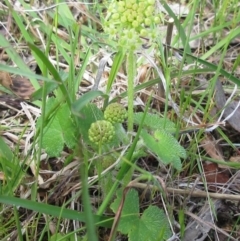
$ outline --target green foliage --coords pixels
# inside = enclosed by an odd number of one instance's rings
[[[111,190],[112,186],[113,183],[115,178],[113,173],[110,171],[100,178],[99,182],[101,189],[103,197],[106,197],[110,190]],[[96,162],[95,165],[97,166],[99,163],[101,171],[106,169],[110,166],[116,161],[116,157],[115,157],[111,155],[106,155],[108,156],[104,156],[102,159],[94,161]]]
[[[113,124],[122,123],[127,116],[127,112],[123,105],[122,105],[118,103],[111,103],[111,104],[107,106],[106,110],[104,112],[104,116],[105,120],[98,120],[92,123],[91,124],[90,128],[88,130],[88,137],[91,141],[92,142],[96,144],[105,144],[111,142],[111,140],[115,137],[116,137],[115,133],[115,129],[122,130],[114,127]]]
[[[100,142],[92,141],[99,137],[104,137],[104,135],[99,135],[99,133],[96,133],[96,123],[105,123],[103,113],[95,104],[87,103],[86,102],[85,106],[81,106],[79,113],[78,111],[77,124],[73,121],[71,113],[67,104],[58,104],[58,100],[53,98],[49,98],[47,102],[46,109],[47,123],[43,131],[43,139],[42,146],[43,148],[49,156],[59,156],[65,145],[69,148],[74,148],[77,143],[79,133],[83,139],[84,143],[89,144],[95,147],[94,143],[100,144]],[[120,124],[117,124],[113,127],[111,123],[107,121],[110,125],[111,138],[108,139],[108,144],[112,146],[117,146],[121,142],[127,142],[127,136],[125,131]],[[37,126],[40,126],[43,117],[40,117],[37,122]],[[118,137],[118,139],[115,134],[115,130]],[[99,131],[99,127],[97,130]]]
[[[106,90],[106,94],[109,94],[113,85],[113,84],[116,79],[117,74],[120,68],[125,57],[126,51],[122,50],[124,49],[119,49],[115,56],[113,60],[113,64],[109,74]],[[105,104],[106,106],[106,103]]]
[[[57,234],[53,234],[50,239],[50,241],[57,241],[61,239],[61,240],[65,241],[69,241],[68,237],[67,239],[66,239],[62,237],[64,236],[59,233],[55,233]]]
[[[183,237],[185,230],[185,217],[184,210],[180,209],[178,213],[179,223],[181,228],[180,231],[181,237]]]
[[[127,54],[127,67],[128,85],[127,93],[128,95],[128,131],[131,132],[133,131],[133,123],[134,105],[134,82],[137,71],[137,61],[136,56],[133,51],[134,50],[130,50]]]
[[[27,209],[32,210],[36,212],[43,213],[50,215],[54,217],[67,219],[76,220],[80,222],[86,222],[86,217],[85,213],[65,208],[38,202],[36,203],[35,201],[24,199],[13,197],[12,196],[0,195],[0,203],[10,205],[16,206],[20,206]],[[93,225],[109,228],[112,226],[112,219],[106,216],[100,215],[94,215],[94,221]]]
[[[52,235],[50,239],[50,241],[74,241],[78,240],[76,241],[80,241],[83,240],[79,237],[78,236],[76,237],[74,233],[65,235],[63,235],[59,233],[56,233]]]
[[[161,118],[156,114],[147,114],[147,115],[144,121],[144,125],[145,129],[142,130],[141,135],[145,147],[156,155],[157,155],[161,162],[166,165],[171,163],[177,170],[181,170],[182,167],[180,158],[186,158],[186,152],[185,150],[172,135],[171,133],[174,133],[176,131],[175,124],[168,119]],[[134,114],[134,122],[139,125],[143,115],[144,114],[140,112]],[[150,135],[146,130],[154,133]]]
[[[113,126],[115,127],[116,137],[114,140],[114,145],[116,146],[120,144],[121,142],[124,146],[124,144],[127,145],[129,144],[129,137],[125,129],[124,129],[122,124],[118,123],[117,123]]]
[[[48,10],[48,21],[42,21],[41,16],[35,11],[29,11],[33,7],[31,3],[20,0],[24,10],[20,13],[13,9],[8,0],[6,2],[16,28],[10,34],[19,46],[29,44],[37,65],[41,71],[41,75],[33,74],[22,59],[26,54],[19,56],[19,49],[7,40],[4,36],[0,34],[0,44],[8,56],[8,61],[7,65],[0,64],[0,69],[6,71],[27,77],[38,91],[34,95],[34,100],[42,99],[36,103],[42,110],[44,114],[44,127],[38,139],[39,130],[34,138],[28,155],[20,155],[23,145],[17,144],[13,151],[9,147],[0,136],[0,168],[6,178],[0,185],[0,191],[6,195],[15,193],[24,175],[22,167],[30,164],[21,159],[30,160],[29,155],[33,154],[38,168],[40,158],[35,158],[34,144],[43,138],[43,146],[50,156],[58,156],[65,145],[72,149],[79,143],[79,135],[87,149],[91,143],[90,151],[86,151],[86,166],[88,161],[96,152],[91,152],[94,147],[90,141],[88,135],[89,127],[95,122],[104,119],[102,111],[95,105],[90,103],[100,96],[105,98],[104,107],[108,104],[112,87],[124,59],[127,53],[127,62],[128,92],[118,95],[115,100],[128,96],[128,102],[129,118],[127,124],[129,132],[134,134],[133,143],[120,123],[114,125],[116,134],[112,141],[101,151],[111,150],[117,158],[122,147],[129,147],[124,156],[124,161],[119,164],[119,171],[110,172],[98,182],[104,196],[103,205],[97,210],[100,214],[104,212],[112,197],[116,192],[118,185],[124,183],[124,177],[131,167],[135,168],[135,161],[151,152],[164,164],[169,164],[179,170],[182,168],[180,158],[186,158],[186,153],[172,134],[176,132],[175,124],[167,119],[160,118],[159,115],[138,113],[134,115],[134,123],[140,127],[136,135],[133,131],[133,104],[134,94],[141,89],[145,89],[159,83],[159,79],[151,80],[134,87],[137,65],[145,60],[138,62],[133,51],[142,44],[141,37],[147,36],[149,46],[154,41],[158,42],[159,46],[154,53],[162,59],[160,60],[166,80],[167,88],[166,96],[171,96],[172,79],[181,80],[184,75],[196,77],[198,73],[205,74],[210,72],[215,73],[215,78],[221,75],[240,86],[240,80],[234,75],[240,62],[239,56],[233,59],[234,63],[230,73],[225,71],[223,63],[229,43],[239,36],[240,30],[237,26],[239,19],[238,1],[213,1],[213,17],[211,27],[201,31],[192,37],[192,31],[195,18],[198,12],[200,26],[205,24],[204,13],[206,1],[192,1],[191,10],[187,16],[179,19],[167,1],[162,0],[161,4],[167,12],[168,16],[174,19],[174,24],[178,33],[171,42],[171,46],[184,49],[180,54],[183,58],[179,65],[164,59],[162,40],[156,27],[160,20],[161,15],[156,15],[158,10],[155,0],[132,0],[126,1],[120,0],[104,1],[108,4],[107,11],[102,11],[104,7],[97,1],[86,7],[87,24],[78,24],[68,4],[62,3]],[[164,213],[156,207],[151,206],[145,210],[143,214],[139,214],[139,202],[137,193],[133,189],[128,193],[119,227],[120,231],[128,235],[130,240],[162,240],[170,237],[171,232]],[[98,91],[91,91],[75,101],[80,84],[87,68],[94,77],[96,65],[92,70],[91,64],[87,67],[92,54],[93,58],[101,45],[115,47],[114,40],[118,40],[119,49],[113,61],[105,93]],[[82,229],[91,226],[93,231],[97,225],[111,229],[110,217],[94,216],[94,221],[87,218],[91,213],[90,206],[84,205],[84,213],[69,210],[31,201],[7,197],[0,194],[0,202],[16,206],[20,206],[61,219],[71,219],[88,223]],[[204,120],[212,119],[209,115],[209,107],[212,103],[212,94],[207,90],[205,94],[191,95],[192,99],[181,97],[179,106],[181,114],[194,102],[192,113],[198,114],[200,110]],[[0,218],[0,239],[9,237],[14,225],[21,230],[18,214],[15,223],[9,209],[0,211],[4,214]],[[191,54],[190,42],[194,40],[209,39],[214,43],[209,48],[204,49],[200,58]],[[91,24],[92,15],[89,11],[92,7],[100,8],[97,15],[103,16],[105,20],[103,28],[110,37],[105,39],[103,35],[95,30],[97,21]],[[50,240],[77,240],[76,235],[60,233],[57,229],[56,234],[52,236]],[[178,212],[178,221],[180,225],[180,240],[184,235],[186,222],[183,210]],[[195,150],[199,137],[188,144],[193,163],[195,161]],[[38,36],[26,28],[26,23],[38,24]],[[222,54],[216,65],[206,61],[210,56],[217,55],[218,51]],[[81,190],[83,199],[88,195],[88,186],[81,175],[83,185]],[[47,109],[45,114],[45,97],[53,91],[56,99],[47,100]],[[120,202],[120,191],[112,207],[115,213]],[[110,165],[112,160],[103,160],[100,164],[103,170]],[[185,62],[196,66],[184,70]],[[67,78],[61,75],[62,64],[66,65],[64,69]],[[236,163],[218,163],[237,168]],[[45,84],[41,88],[37,80],[44,80]],[[32,186],[32,193],[36,191],[37,184]],[[76,154],[70,150],[71,160]],[[143,129],[140,121],[145,118]],[[180,86],[176,84],[173,89],[177,90]],[[205,65],[204,69],[200,69],[198,65]],[[110,148],[121,144],[121,148]],[[54,62],[50,61],[54,52]],[[175,99],[178,103],[178,96],[174,94]],[[58,29],[63,30],[60,37]],[[110,53],[117,50],[109,48]],[[164,110],[168,110],[167,101]],[[159,230],[166,224],[166,229]],[[85,239],[94,241],[89,236]],[[9,66],[13,61],[14,67]],[[41,117],[37,124],[41,124]],[[182,124],[179,118],[177,123]],[[4,15],[10,13],[3,11]],[[222,137],[226,141],[228,137]],[[39,148],[39,154],[43,151]],[[32,201],[36,195],[32,195]],[[31,235],[27,238],[31,241]]]
[[[103,120],[104,119],[104,115],[102,111],[94,104],[89,103],[82,107],[82,108],[80,112],[79,112],[81,116],[79,119],[79,128],[84,142],[87,144],[93,145],[93,147],[95,147],[89,138],[88,132],[90,128],[91,124],[99,120]],[[117,123],[114,126],[114,132],[116,133],[113,137],[110,143],[107,144],[110,146],[117,146],[121,143],[123,143],[128,144],[129,142],[126,132],[123,128],[121,124]]]
[[[137,191],[132,189],[127,193],[122,212],[122,213],[118,228],[118,230],[123,234],[127,234],[130,241],[153,241],[157,240],[159,241],[168,239],[171,235],[171,231],[169,226],[168,221],[166,216],[162,210],[155,206],[150,206],[144,211],[142,215],[140,215],[139,210],[139,199]],[[118,189],[117,197],[110,207],[116,213],[122,198],[122,191]]]
[[[175,132],[176,128],[175,129],[175,124],[171,121],[170,120],[165,118],[161,118],[158,114],[151,114],[149,112],[144,120],[144,128],[150,129],[151,130],[155,130],[164,128],[166,131],[171,132]],[[138,125],[139,125],[141,121],[143,116],[143,112],[139,112],[134,114],[134,123]]]
[[[53,116],[50,120],[45,127],[43,131],[43,139],[42,146],[45,150],[48,155],[51,156],[59,156],[64,147],[65,143],[67,147],[72,148],[75,146],[76,142],[76,127],[71,117],[71,113],[67,104],[65,103],[60,106],[62,108],[57,108],[56,111]],[[50,98],[47,103],[46,110],[47,115],[49,115],[52,110],[52,108],[56,103],[56,99]],[[42,120],[41,116],[37,123],[39,127]]]
[[[23,169],[21,166],[20,161],[15,154],[11,150],[2,137],[0,135],[0,172],[4,173],[4,182],[0,183],[0,194],[4,194],[8,193],[11,195],[19,185],[20,181],[25,174]]]
[[[0,159],[4,158],[7,159],[9,160],[7,161],[11,161],[14,156],[11,150],[8,145],[4,142],[3,138],[0,135]]]
[[[97,98],[97,97],[104,96],[104,93],[100,91],[91,91],[89,92],[88,92],[83,95],[77,100],[72,103],[72,110],[73,114],[77,116],[81,116],[80,114],[83,108],[93,100]]]
[[[159,157],[160,161],[165,164],[172,164],[177,170],[181,170],[182,166],[180,158],[186,158],[186,151],[170,133],[163,129],[155,131],[153,136],[147,133],[147,131],[143,130],[141,134],[141,136],[147,148]]]

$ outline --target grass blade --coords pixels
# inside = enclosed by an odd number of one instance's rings
[[[43,203],[38,203],[34,201],[7,196],[0,195],[0,203],[11,205],[18,206],[34,211],[47,214],[52,216],[55,217],[59,217],[59,214],[61,214],[61,218],[63,218],[85,222],[86,220],[84,213],[72,210]],[[112,219],[111,218],[97,215],[94,215],[94,219],[95,225],[103,227],[111,227],[112,223]]]

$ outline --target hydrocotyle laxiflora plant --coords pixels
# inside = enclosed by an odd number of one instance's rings
[[[134,108],[133,104],[134,96],[134,79],[136,75],[136,57],[134,54],[135,51],[141,48],[142,42],[142,37],[146,37],[151,41],[155,39],[157,35],[156,25],[160,23],[160,16],[155,5],[156,5],[156,0],[131,0],[119,1],[113,0],[108,6],[104,24],[104,31],[108,34],[110,38],[117,41],[119,49],[124,50],[127,55],[127,63],[128,87],[128,130],[130,133],[133,129],[133,118]]]

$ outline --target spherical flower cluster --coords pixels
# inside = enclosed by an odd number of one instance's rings
[[[115,131],[113,125],[112,126],[111,122],[104,120],[100,120],[91,124],[90,128],[89,129],[88,134],[90,141],[98,145],[99,144],[105,144],[109,143],[112,139],[115,133]]]
[[[108,13],[106,17],[105,28],[105,32],[109,34],[113,38],[119,38],[119,44],[124,47],[128,46],[131,48],[137,47],[136,46],[141,43],[140,36],[144,37],[153,38],[155,35],[154,25],[160,23],[160,18],[155,9],[155,0],[121,0],[119,1],[113,0],[108,8]]]
[[[127,112],[123,105],[119,103],[110,103],[112,104],[108,105],[104,112],[104,117],[105,119],[113,124],[116,123],[123,123],[124,121],[127,117]]]

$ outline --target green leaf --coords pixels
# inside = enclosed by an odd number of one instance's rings
[[[63,96],[65,96],[67,102],[69,107],[71,106],[71,100],[64,82],[63,81],[58,71],[57,70],[49,60],[47,56],[36,46],[30,43],[28,43],[29,48],[38,56],[45,65],[49,71],[50,71],[53,76],[54,80],[58,82],[59,83],[59,87],[61,91]]]
[[[64,208],[65,207],[59,207],[52,205],[47,204],[19,198],[8,196],[0,195],[0,203],[6,204],[9,205],[19,206],[36,212],[43,213],[50,215],[54,217],[59,217],[68,219],[75,220],[82,222],[86,222],[86,217],[84,213],[82,212]],[[112,219],[108,217],[100,215],[94,215],[94,224],[97,226],[105,227],[110,228],[112,224]]]
[[[101,91],[91,91],[86,93],[77,100],[72,104],[72,111],[74,115],[80,116],[80,113],[83,108],[93,100],[97,97],[102,96],[107,96]]]
[[[232,69],[232,73],[236,71],[237,67],[240,66],[240,56],[239,54],[234,62]]]
[[[91,143],[88,137],[88,131],[92,123],[98,120],[103,120],[104,118],[102,111],[94,104],[88,103],[90,104],[86,104],[81,110],[80,114],[82,117],[83,118],[79,118],[79,124],[80,132],[82,135],[84,141],[88,143]]]
[[[54,112],[54,115],[50,120],[45,127],[43,131],[43,139],[42,146],[45,150],[48,155],[52,157],[54,156],[55,157],[59,156],[64,147],[65,143],[69,148],[73,148],[77,141],[76,137],[78,132],[71,117],[71,113],[67,104],[65,103]],[[53,98],[50,98],[47,103],[46,108],[46,110],[47,116],[56,103],[57,100]],[[42,120],[41,116],[36,125],[40,126]]]
[[[52,235],[50,239],[50,241],[57,241],[61,239],[64,241],[68,241],[68,239],[62,239],[63,237],[64,236],[59,233],[56,233]]]
[[[28,76],[28,74],[31,75],[29,78],[30,81],[36,89],[40,86],[35,78],[35,76],[32,76],[32,72],[31,71],[27,65],[25,64],[23,60],[18,54],[14,48],[1,33],[0,35],[0,48],[1,46],[5,50],[7,54],[12,60],[19,68],[14,67],[17,71],[16,75],[17,74],[20,74],[23,69]],[[28,32],[26,31],[25,38],[28,40],[28,36],[27,38],[26,37],[28,34]],[[1,65],[4,69],[3,70],[7,68],[5,66],[1,64]],[[38,59],[37,56],[34,56],[37,61],[38,63]],[[11,12],[15,14],[15,11],[13,11]],[[20,24],[20,21],[19,22]],[[24,28],[25,30],[25,27]],[[18,72],[19,71],[21,72]]]
[[[115,132],[116,140],[114,140],[115,145],[119,144],[121,141],[124,145],[128,145],[130,140],[129,139],[128,133],[126,131],[123,127],[124,126],[120,123],[116,123],[114,126],[115,128]]]
[[[144,130],[142,131],[141,136],[142,137],[146,147],[151,151],[156,154],[163,163],[167,165],[168,164],[172,164],[177,170],[181,170],[182,166],[180,158],[186,158],[186,151],[170,133],[163,129],[155,131],[154,136],[153,136],[149,134]]]
[[[152,241],[159,240],[159,241],[168,239],[172,235],[169,226],[168,221],[163,211],[158,208],[158,207],[150,205],[143,213],[140,217],[139,208],[139,200],[137,190],[131,189],[127,194],[125,200],[123,208],[121,217],[118,228],[119,231],[124,234],[128,234],[129,241],[147,241],[145,240]],[[111,206],[112,210],[116,213],[122,198],[122,190],[118,190],[116,199]]]
[[[154,137],[159,141],[162,142],[162,145],[167,145],[174,150],[175,154],[181,157],[181,158],[185,158],[187,157],[186,152],[185,150],[171,134],[164,130],[158,130],[154,133]]]
[[[133,189],[132,189],[127,193],[123,209],[122,210],[122,214],[121,219],[119,224],[118,229],[121,233],[126,234],[130,233],[132,229],[132,225],[139,220],[139,204],[138,193]],[[111,209],[112,209],[114,213],[116,213],[120,204],[122,197],[122,191],[120,188],[117,192],[117,197],[113,203],[112,202]]]
[[[148,113],[144,121],[144,127],[148,128],[152,130],[163,129],[167,130],[168,132],[172,132],[172,133],[176,131],[175,124],[171,121],[168,119],[162,118],[157,114],[152,114]],[[138,125],[139,125],[143,117],[143,112],[139,112],[134,114],[134,123]]]
[[[62,134],[64,141],[69,148],[73,148],[77,140],[76,141],[76,137],[77,131],[72,118],[71,117],[71,113],[67,105],[68,104],[64,104],[59,110],[56,117],[58,120],[61,127]]]
[[[91,47],[89,47],[82,61],[81,62],[81,68],[76,77],[75,82],[75,92],[76,94],[78,90],[80,85],[83,78],[83,76],[89,63],[89,59],[91,55]]]
[[[13,67],[3,64],[0,63],[0,71],[3,71],[18,75],[20,75],[29,78],[29,79],[34,78],[40,80],[46,81],[49,82],[54,82],[55,84],[55,81],[41,75],[35,74],[31,72],[29,72],[26,66],[19,66],[24,68],[22,69],[15,67]],[[17,57],[13,55],[13,58],[15,58]],[[1,42],[1,38],[0,36],[0,40]]]
[[[144,241],[148,240],[150,241],[161,240],[165,240],[171,237],[171,232],[168,223],[168,221],[163,211],[158,208],[159,207],[153,206],[149,206],[144,212],[140,219],[135,227],[129,235],[129,239],[132,241]]]
[[[58,84],[55,82],[46,82],[45,85],[46,89],[46,93],[49,94],[53,91],[58,87]],[[34,92],[31,97],[31,100],[34,101],[42,98],[43,87],[41,87],[41,88]]]
[[[5,142],[1,136],[0,137],[0,159],[3,158],[9,159],[8,160],[9,162],[12,161],[12,160],[14,156],[11,150],[7,144]]]
[[[49,156],[54,157],[55,157],[59,156],[64,146],[64,140],[62,135],[61,134],[61,127],[57,118],[56,117],[46,126],[48,127],[44,128],[42,146],[43,148]]]
[[[113,59],[113,64],[110,72],[109,77],[107,82],[106,93],[109,94],[113,84],[116,79],[117,74],[120,67],[122,63],[125,56],[125,51],[121,50],[119,50],[115,56],[114,61]]]

